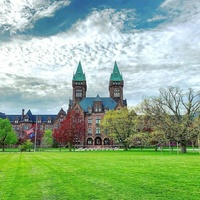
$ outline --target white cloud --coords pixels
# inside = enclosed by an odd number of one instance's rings
[[[2,2],[0,2],[0,28],[4,31],[8,31],[11,33],[9,34],[14,34],[18,31],[22,31],[23,32],[25,30],[33,27],[35,22],[36,21],[41,18],[46,17],[50,17],[54,15],[55,11],[64,6],[68,6],[71,2],[69,0],[57,1],[53,2],[53,4],[51,0],[19,0],[21,1],[13,0],[6,0]]]
[[[45,102],[49,99],[49,106],[54,107],[59,104],[60,105],[66,106],[71,95],[71,82],[73,73],[76,69],[79,60],[81,61],[86,75],[88,87],[88,96],[95,96],[99,94],[103,96],[108,96],[108,85],[115,59],[117,62],[125,80],[124,97],[128,99],[129,105],[141,102],[142,96],[157,94],[159,88],[171,85],[183,87],[189,87],[200,88],[199,78],[200,68],[200,31],[196,25],[199,24],[200,14],[185,10],[183,15],[177,19],[180,23],[175,23],[176,19],[171,23],[167,23],[155,29],[128,32],[124,33],[122,32],[125,20],[130,16],[130,11],[117,12],[112,9],[105,9],[102,11],[94,11],[83,20],[78,21],[70,30],[47,38],[16,38],[8,43],[1,44],[0,49],[0,63],[2,63],[0,70],[0,77],[5,79],[1,87],[17,85],[13,90],[25,95],[22,98],[29,100],[34,91],[36,91],[36,96],[40,101],[38,105],[41,109],[49,109]],[[28,79],[35,80],[29,84],[25,84]],[[170,1],[162,6],[162,8],[169,5]],[[27,78],[25,82],[19,75]],[[192,14],[188,20],[188,12]],[[13,77],[7,78],[12,73]],[[134,19],[134,11],[131,18]],[[24,87],[19,87],[24,83]]]
[[[167,18],[167,16],[159,15],[155,15],[154,17],[147,20],[147,22],[152,22],[162,20],[166,20]]]

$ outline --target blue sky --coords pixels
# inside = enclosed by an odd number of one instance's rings
[[[125,84],[124,89],[124,96],[130,106],[135,106],[142,101],[145,97],[158,95],[159,88],[165,88],[169,86],[177,86],[185,91],[189,88],[200,91],[200,83],[199,79],[200,69],[200,1],[196,0],[97,0],[19,0],[5,0],[0,2],[0,78],[1,82],[0,89],[0,111],[7,114],[20,113],[22,108],[31,109],[34,114],[56,113],[62,108],[67,109],[69,100],[72,96],[71,80],[80,60],[86,75],[88,88],[87,95],[91,97],[98,94],[103,97],[108,96],[109,78],[116,60],[123,75]]]

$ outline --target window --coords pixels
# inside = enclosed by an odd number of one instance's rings
[[[101,112],[102,110],[100,105],[96,105],[95,110],[95,112]]]
[[[24,121],[27,122],[30,120],[27,118],[25,118]]]
[[[77,89],[76,92],[76,97],[82,97],[82,90],[81,89]]]
[[[106,108],[104,109],[105,113],[108,112],[108,108]]]
[[[79,123],[83,122],[82,121],[82,118],[78,118],[77,121]]]
[[[40,119],[36,122],[41,123],[41,120]]]
[[[96,118],[96,124],[100,124],[100,120],[102,120],[100,118]]]
[[[88,145],[92,145],[93,144],[93,140],[90,138],[88,138],[87,143]]]
[[[92,108],[90,107],[88,107],[88,113],[91,114],[92,112]]]
[[[45,128],[45,130],[52,130],[52,125],[46,125]]]
[[[92,133],[92,129],[90,128],[88,128],[88,135],[91,135]]]
[[[18,120],[14,120],[16,121],[13,123],[17,124],[18,122]]]
[[[99,135],[100,133],[100,127],[97,127],[96,130],[96,135]]]
[[[51,123],[51,120],[48,120],[47,123]]]
[[[23,130],[28,130],[28,126],[26,125],[24,125],[23,128]]]
[[[114,97],[120,97],[120,90],[118,89],[114,89]]]
[[[83,84],[82,80],[81,82],[75,82],[76,85],[83,85]]]
[[[116,82],[118,81],[114,82],[113,81],[113,85],[120,85],[120,82]]]
[[[75,111],[77,113],[79,113],[80,112],[78,108],[76,108]]]
[[[88,118],[88,124],[92,124],[92,118]]]

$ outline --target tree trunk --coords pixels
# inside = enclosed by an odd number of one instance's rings
[[[185,143],[181,143],[181,153],[187,153],[186,144]]]
[[[158,145],[156,143],[155,147],[155,151],[158,151]]]
[[[3,142],[2,146],[2,150],[4,153],[5,149],[5,146]]]
[[[128,144],[126,142],[122,145],[124,145],[124,150],[127,151],[128,151]]]
[[[72,145],[69,141],[68,146],[68,148],[71,153],[72,150]]]

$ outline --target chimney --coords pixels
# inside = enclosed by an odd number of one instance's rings
[[[25,110],[23,108],[22,110],[22,121],[24,118],[24,114]]]

